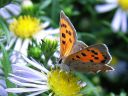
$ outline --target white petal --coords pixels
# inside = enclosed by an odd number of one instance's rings
[[[49,67],[50,65],[53,69],[54,65],[51,59],[49,59],[48,64]]]
[[[42,26],[44,28],[48,27],[50,23],[51,22],[47,21],[43,23]]]
[[[118,9],[114,16],[111,24],[113,31],[119,31],[120,25],[121,25],[122,15],[122,10],[120,9]]]
[[[21,47],[22,43],[22,39],[20,38],[18,38],[15,45],[14,49],[15,51],[19,51]]]
[[[8,50],[11,48],[16,40],[16,37],[13,37],[9,43],[10,44],[6,46],[5,49]]]
[[[25,77],[26,76],[26,77],[29,76],[29,77],[37,77],[34,79],[47,80],[47,78],[45,74],[43,74],[43,72],[40,72],[35,70],[34,69],[24,66],[21,65],[21,66],[16,64],[15,65],[13,65],[13,68],[15,67],[15,69],[13,69],[14,74],[20,75]],[[18,69],[17,68],[20,68],[21,70]],[[17,68],[16,68],[17,67]],[[30,75],[30,76],[29,75]]]
[[[55,57],[58,58],[60,57],[60,54],[57,50],[54,54]]]
[[[1,8],[0,11],[0,15],[5,19],[12,17],[11,16],[8,11],[4,8]]]
[[[97,5],[95,8],[97,12],[102,13],[110,11],[118,6],[116,5],[118,4],[104,4],[102,5]]]
[[[46,88],[47,86],[48,85],[43,85],[39,84],[38,86],[38,84],[30,83],[24,83],[17,80],[11,77],[7,78],[13,83],[17,85],[25,87],[29,87],[32,88],[32,87],[39,88]]]
[[[21,80],[24,82],[29,82],[39,84],[44,84],[44,85],[48,83],[44,82],[38,81],[37,80],[33,80],[28,78],[24,78],[13,74],[8,74],[14,78]]]
[[[117,5],[118,1],[119,0],[104,0],[108,3],[116,3]]]
[[[22,57],[20,52],[14,51],[13,51],[10,57],[11,64],[15,64],[20,63],[20,65],[23,64],[21,65],[26,65],[27,64]]]
[[[14,18],[10,18],[6,20],[8,24],[12,24],[10,23],[14,22],[15,19]]]
[[[127,15],[124,11],[122,14],[122,19],[121,30],[124,32],[128,31],[127,30]]]
[[[50,28],[46,30],[43,30],[44,33],[48,35],[54,34],[58,34],[59,32],[59,28],[53,29],[54,28]]]
[[[26,96],[36,96],[37,95],[45,92],[49,90],[44,90],[42,91],[35,92],[29,95]]]
[[[35,41],[38,41],[38,43],[47,36],[49,35],[58,34],[59,34],[59,29],[58,28],[56,29],[51,29],[43,30],[34,35],[33,38],[37,40]]]
[[[0,85],[0,96],[8,96],[8,95],[5,89]]]
[[[34,62],[27,58],[23,55],[22,55],[25,60],[30,64],[42,71],[46,73],[50,72],[42,65],[41,67],[41,65]]]
[[[20,50],[20,51],[23,55],[27,56],[27,52],[30,40],[31,39],[24,39],[22,46]]]
[[[8,92],[17,93],[30,92],[38,91],[49,90],[48,88],[43,89],[45,88],[7,88],[6,91]]]
[[[5,7],[6,8],[15,15],[19,15],[20,11],[21,11],[19,6],[14,4],[10,4]]]
[[[0,78],[0,86],[4,87],[5,89],[6,87],[6,83],[3,76],[3,79],[1,76]],[[0,75],[1,75],[1,74],[0,73]]]
[[[27,71],[22,70],[18,70],[14,72],[14,74],[24,78],[28,78],[33,80],[37,80],[42,81],[40,80],[46,81],[45,77],[47,76],[43,77],[42,74],[41,76],[33,74]],[[40,77],[42,76],[42,78]]]
[[[47,96],[52,96],[54,94],[52,93],[51,93]]]

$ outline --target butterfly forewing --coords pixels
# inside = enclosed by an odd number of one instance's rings
[[[74,44],[76,41],[76,32],[73,26],[70,22],[70,21],[66,15],[65,15],[63,11],[61,11],[60,16],[60,54],[61,58],[68,56],[72,49]]]

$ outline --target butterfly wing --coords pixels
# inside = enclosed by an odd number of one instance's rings
[[[80,41],[77,40],[74,45],[71,51],[71,54],[75,53],[86,48],[87,47],[88,47],[84,42]]]
[[[112,67],[111,67],[105,64],[108,64],[111,60],[111,55],[109,54],[107,46],[104,44],[96,44],[98,45],[94,45],[84,48],[86,49],[80,50],[80,51],[70,55],[64,60],[65,65],[66,64],[72,69],[80,71],[91,71],[96,72],[100,70],[101,71],[112,70]]]
[[[72,49],[74,44],[75,44],[76,40],[76,33],[75,29],[69,19],[64,13],[65,12],[61,11],[60,16],[60,58],[67,57],[70,53]]]

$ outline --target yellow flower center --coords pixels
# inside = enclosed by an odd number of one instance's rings
[[[61,71],[58,69],[56,70],[52,70],[48,75],[48,83],[50,88],[55,94],[55,96],[82,96],[82,94],[80,94],[81,87],[79,83],[78,85],[78,78],[74,77],[71,73],[67,73],[63,71]]]
[[[120,5],[123,10],[128,10],[128,0],[118,0],[119,5]]]
[[[41,30],[40,21],[36,18],[28,16],[20,16],[19,18],[14,20],[15,21],[11,23],[10,26],[9,25],[11,31],[15,33],[14,34],[18,36],[19,37],[23,38],[27,38],[31,37],[36,33]]]

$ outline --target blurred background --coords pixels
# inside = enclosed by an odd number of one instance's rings
[[[54,28],[59,28],[59,21],[60,11],[63,10],[68,17],[69,17],[77,32],[78,39],[89,45],[101,43],[105,43],[108,47],[111,55],[112,55],[112,60],[110,64],[115,70],[115,71],[103,73],[94,74],[86,73],[76,73],[77,76],[87,83],[87,86],[82,90],[85,95],[86,93],[86,96],[127,96],[128,94],[128,30],[125,32],[121,31],[120,29],[116,31],[115,32],[111,26],[111,23],[115,13],[118,8],[116,8],[111,11],[103,13],[99,13],[96,9],[96,6],[100,4],[105,4],[105,0],[31,0],[32,4],[33,5],[25,3],[23,6],[22,0],[1,0],[0,3],[0,8],[2,8],[6,6],[12,2],[16,3],[21,9],[19,13],[18,14],[14,14],[14,13],[7,9],[4,9],[9,12],[10,16],[6,18],[6,15],[1,15],[2,12],[0,12],[0,20],[1,24],[0,33],[0,38],[1,36],[0,42],[3,42],[3,44],[7,44],[6,43],[9,38],[8,31],[8,21],[12,18],[16,17],[16,18],[20,15],[28,14],[34,16],[38,18],[43,22],[45,21],[49,21],[51,26]],[[29,56],[33,56],[33,53],[29,52]],[[7,33],[6,33],[2,30],[6,30]],[[126,22],[128,23],[128,19]],[[128,9],[127,11],[124,12],[128,12]],[[121,6],[118,7],[121,8]],[[23,0],[26,1],[28,0]],[[37,57],[32,57],[35,58]]]

